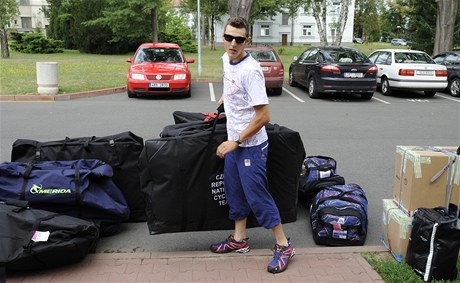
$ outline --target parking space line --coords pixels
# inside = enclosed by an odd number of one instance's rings
[[[210,98],[213,103],[214,102],[216,101],[214,90],[213,85],[210,81],[209,84]]]
[[[290,95],[297,100],[302,103],[305,103],[305,101],[298,97],[294,94],[285,88],[283,86],[283,90],[289,94]]]
[[[391,104],[391,103],[381,99],[377,98],[374,96],[372,98],[386,104]]]
[[[455,99],[447,96],[437,94],[435,95],[449,100],[450,100],[458,102],[460,102],[460,100],[459,99]]]

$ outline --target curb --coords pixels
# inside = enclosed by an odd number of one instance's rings
[[[96,253],[87,255],[95,259],[107,260],[110,259],[144,259],[179,258],[218,258],[222,257],[222,254],[211,253],[210,251],[173,251],[171,252],[145,252],[123,253]],[[385,246],[344,246],[342,247],[326,247],[304,248],[296,248],[296,255],[316,255],[345,254],[350,254],[370,252],[389,252]],[[251,249],[250,253],[244,254],[245,257],[262,256],[272,256],[273,252],[269,249]],[[241,254],[234,253],[225,254],[225,257],[241,257]]]
[[[27,94],[7,95],[0,95],[0,102],[4,102],[9,101],[11,102],[16,101],[39,101],[43,102],[60,101],[64,101],[82,98],[87,98],[96,96],[113,94],[122,92],[126,92],[126,86],[120,86],[122,87],[109,88],[105,89],[85,91],[73,93],[52,95]],[[223,80],[220,78],[197,78],[192,80],[192,82],[202,83],[211,82],[220,82]]]

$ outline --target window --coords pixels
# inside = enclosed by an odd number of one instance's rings
[[[283,13],[282,16],[282,25],[288,25],[289,15],[285,13]]]
[[[311,36],[312,34],[312,25],[303,25],[302,31],[302,35],[305,36]]]
[[[31,29],[32,27],[32,18],[30,17],[21,17],[22,28],[27,29]]]
[[[450,64],[455,65],[459,65],[460,63],[460,55],[450,54],[448,55],[447,55],[446,59],[446,63],[450,65]]]
[[[261,36],[269,36],[270,34],[270,26],[268,25],[261,25]]]
[[[318,54],[318,50],[317,49],[313,49],[308,55],[306,59],[304,60],[310,62],[315,62]]]
[[[383,52],[385,53],[381,53],[381,54],[377,59],[375,63],[378,64],[389,64],[390,60],[389,59],[391,58],[391,54],[387,52]]]

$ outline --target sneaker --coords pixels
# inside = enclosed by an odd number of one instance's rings
[[[236,252],[241,253],[245,253],[249,252],[248,238],[243,239],[243,241],[239,242],[234,239],[233,235],[230,235],[227,239],[219,243],[213,244],[210,246],[210,250],[215,253],[228,253],[233,251]]]
[[[295,254],[295,250],[292,245],[289,239],[288,240],[288,245],[287,247],[283,247],[277,244],[275,245],[274,252],[274,258],[269,264],[267,268],[267,271],[271,273],[278,273],[283,272],[287,268],[289,261]]]

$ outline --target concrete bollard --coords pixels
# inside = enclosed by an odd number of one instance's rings
[[[36,62],[37,81],[38,87],[37,92],[42,95],[53,95],[57,94],[59,89],[58,86],[58,66],[57,62]]]

